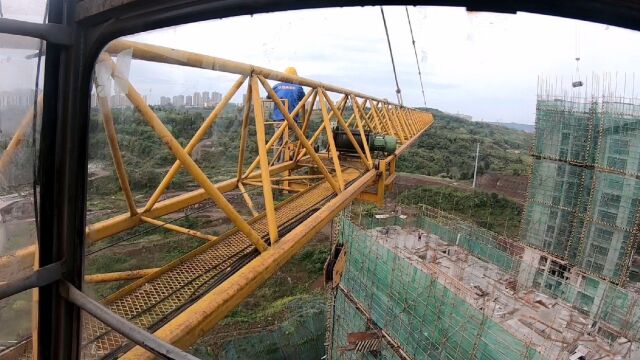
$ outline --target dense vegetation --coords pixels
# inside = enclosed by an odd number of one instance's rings
[[[132,189],[136,192],[149,192],[160,183],[167,169],[175,162],[175,157],[145,121],[141,117],[138,112],[131,108],[112,109],[119,143]],[[241,109],[234,106],[228,106],[204,138],[212,140],[210,146],[196,151],[194,157],[203,170],[215,180],[227,170],[235,169],[240,135]],[[119,192],[119,185],[111,164],[111,157],[103,127],[101,114],[94,110],[90,124],[90,162],[101,163],[110,170],[109,176],[98,178],[90,184],[89,194],[108,195]],[[184,148],[209,113],[207,109],[178,110],[157,107],[154,111]],[[182,189],[192,179],[185,171],[181,171],[172,183],[172,187]],[[254,142],[247,142],[247,154],[258,153]],[[255,130],[250,126],[250,133]]]
[[[518,237],[519,228],[522,212],[521,206],[516,202],[498,194],[475,191],[466,191],[448,187],[435,188],[427,187],[420,187],[403,193],[398,197],[401,202],[409,204],[424,204],[463,218],[489,230],[512,237]]]
[[[399,159],[397,166],[399,171],[434,176],[439,176],[462,180],[472,178],[476,151],[476,144],[480,142],[480,153],[478,171],[480,175],[489,171],[509,175],[526,175],[531,159],[527,154],[534,135],[525,132],[487,123],[469,121],[434,109],[429,109],[434,115],[436,121],[433,126],[418,139]]]

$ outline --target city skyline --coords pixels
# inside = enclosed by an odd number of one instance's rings
[[[172,105],[178,107],[186,107],[190,106],[197,107],[211,107],[216,105],[222,101],[222,93],[215,91],[205,91],[199,92],[197,91],[192,94],[187,95],[183,94],[168,96],[161,95],[157,101],[149,100],[149,96],[145,94],[142,96],[145,102],[150,105],[158,105],[163,106]],[[118,93],[110,96],[109,102],[111,106],[132,106],[132,105],[123,93]],[[91,98],[91,107],[97,107],[97,94],[92,91]]]
[[[222,101],[222,93],[215,91],[197,91],[192,94],[181,94],[170,96],[161,95],[158,103],[154,104],[163,106],[170,105],[181,107],[186,107],[190,106],[197,107],[211,107],[216,105]]]

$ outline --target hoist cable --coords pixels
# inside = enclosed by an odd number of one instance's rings
[[[406,13],[410,31],[412,43],[416,60],[417,67],[422,93],[425,108],[427,105],[425,93],[423,82],[422,75],[419,63],[416,46],[416,42],[413,34],[412,27],[408,10],[408,6],[405,6]]]
[[[400,87],[399,85],[395,63],[393,54],[388,30],[385,16],[384,11],[382,5],[380,8],[385,31],[389,49],[392,65],[395,79],[396,87],[396,93],[398,100],[399,105],[403,105]]]

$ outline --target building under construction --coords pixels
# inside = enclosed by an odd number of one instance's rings
[[[578,100],[540,96],[537,105],[535,142],[532,148],[533,162],[520,239],[509,239],[436,209],[415,203],[407,214],[354,220],[344,213],[340,219],[339,242],[343,244],[342,259],[337,257],[333,278],[335,297],[329,334],[332,358],[367,358],[381,354],[383,358],[444,359],[476,358],[485,359],[635,359],[640,357],[640,292],[637,285],[638,203],[640,199],[639,167],[640,153],[640,106],[630,101],[601,96]]]

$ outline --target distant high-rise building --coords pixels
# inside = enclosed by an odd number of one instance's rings
[[[210,95],[208,91],[204,91],[203,93],[202,91],[202,96],[203,106],[210,106]]]
[[[185,106],[193,106],[193,97],[191,95],[187,95],[185,98]]]
[[[160,105],[163,106],[171,105],[171,100],[170,98],[165,96],[161,96],[160,101]]]
[[[222,98],[222,94],[218,92],[213,91],[211,94],[211,102],[212,106],[214,106],[221,102]]]
[[[202,101],[202,96],[200,92],[195,92],[193,96],[193,105],[197,107],[201,107],[203,106]]]
[[[110,101],[110,105],[113,107],[122,107],[131,106],[130,102],[128,100],[125,95],[121,94],[115,94],[111,96]]]
[[[174,97],[175,101],[174,102],[174,106],[179,107],[183,107],[184,105],[185,98],[184,95],[178,95]]]
[[[15,91],[4,91],[0,92],[0,108],[5,108],[14,106],[17,107],[25,107],[33,105],[33,91],[27,90],[17,90]]]

